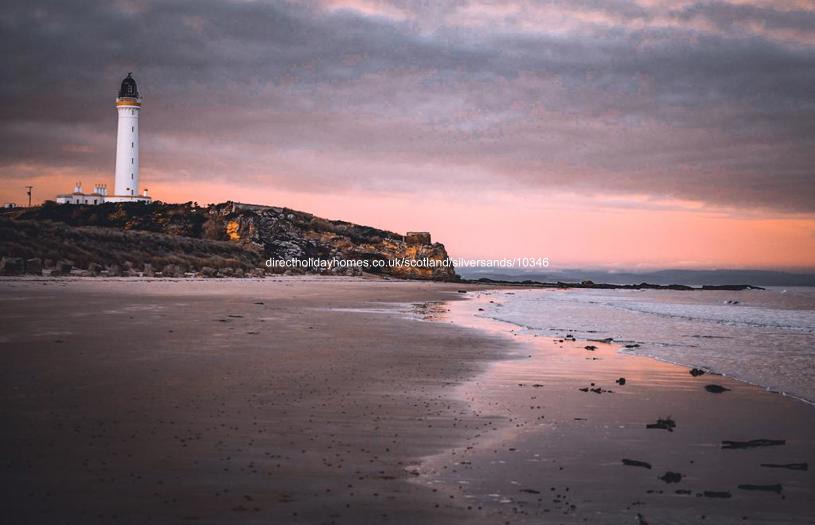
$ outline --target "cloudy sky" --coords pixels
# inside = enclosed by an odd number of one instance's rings
[[[0,36],[3,48],[0,95],[0,201],[25,202],[23,186],[33,184],[37,201],[71,189],[75,180],[112,183],[116,121],[113,103],[121,78],[132,70],[144,98],[141,125],[141,181],[161,200],[212,202],[234,200],[286,206],[399,231],[428,230],[457,257],[548,256],[555,266],[815,268],[815,2],[810,0],[630,1],[327,0],[306,2],[231,0],[128,1],[92,0],[6,0],[0,13]]]

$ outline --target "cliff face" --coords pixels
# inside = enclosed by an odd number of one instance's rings
[[[276,207],[250,205],[228,202],[201,208],[194,203],[176,204],[110,203],[98,206],[46,205],[42,207],[6,212],[0,224],[0,255],[10,257],[67,258],[69,253],[74,258],[105,258],[106,250],[97,246],[100,238],[117,239],[115,260],[94,261],[100,265],[125,264],[122,259],[149,264],[159,272],[167,260],[184,260],[188,270],[200,272],[207,263],[210,248],[222,258],[229,251],[227,262],[219,261],[221,267],[234,260],[244,272],[270,258],[276,261],[355,261],[355,265],[339,264],[326,268],[281,265],[266,271],[274,273],[326,272],[340,274],[379,273],[401,278],[433,280],[455,280],[454,267],[444,263],[448,257],[443,244],[431,243],[429,234],[418,233],[404,236],[391,232],[341,221],[326,220],[307,213]],[[197,247],[197,256],[191,256],[189,250],[192,245]],[[133,239],[133,253],[128,253],[129,238]],[[134,235],[138,232],[150,232],[154,236]],[[105,235],[112,231],[123,233],[118,236]]]
[[[356,261],[364,265],[364,271],[392,275],[399,278],[445,280],[450,280],[455,277],[454,268],[440,264],[449,257],[442,243],[430,243],[429,235],[421,242],[387,231],[340,221],[332,221],[316,217],[310,214],[282,208],[249,205],[234,203],[225,203],[208,208],[209,218],[204,229],[212,238],[262,246],[267,257],[280,261],[315,259],[345,261]],[[430,261],[422,267],[402,263],[420,260]],[[355,273],[346,267],[333,270],[338,273]]]

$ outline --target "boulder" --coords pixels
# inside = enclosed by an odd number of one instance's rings
[[[72,261],[66,260],[61,260],[56,263],[56,271],[61,275],[69,275],[73,269],[73,265]]]
[[[664,418],[666,419],[659,418],[656,423],[647,424],[646,427],[648,429],[662,429],[667,430],[672,433],[676,426],[676,422],[670,417]]]
[[[155,272],[152,266],[152,264],[148,263],[144,263],[143,272],[143,276],[146,277],[155,277]]]
[[[200,271],[200,275],[204,277],[215,277],[217,274],[217,270],[214,268],[207,266],[203,266]]]
[[[87,269],[88,273],[92,276],[97,276],[102,272],[103,268],[100,264],[96,263],[90,263]]]
[[[42,260],[39,258],[30,258],[25,261],[25,273],[33,275],[42,275],[42,268],[43,270]]]
[[[785,440],[769,439],[755,439],[747,441],[741,441],[723,440],[721,443],[721,449],[739,449],[759,447],[778,446],[785,445],[786,441]]]
[[[185,270],[184,266],[176,264],[171,264],[166,266],[162,273],[166,276],[177,278],[181,278],[185,277]]]
[[[680,473],[669,471],[662,476],[657,478],[668,484],[681,482],[683,475]]]
[[[122,269],[119,265],[115,264],[108,266],[108,275],[112,277],[121,277],[122,275]]]
[[[627,466],[640,467],[648,469],[652,469],[652,465],[649,463],[644,461],[631,459],[627,459],[623,458],[622,461],[623,465]]]
[[[19,257],[3,257],[0,261],[0,275],[13,276],[25,274],[25,265],[23,259]]]

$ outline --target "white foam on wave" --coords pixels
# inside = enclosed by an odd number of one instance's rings
[[[512,294],[496,293],[496,304],[490,304],[483,315],[548,335],[572,334],[579,338],[592,339],[610,337],[619,342],[635,343],[641,345],[626,351],[688,366],[704,367],[773,390],[786,393],[815,402],[815,289],[801,289],[734,292],[728,291],[706,291],[564,290],[538,290],[523,290]]]

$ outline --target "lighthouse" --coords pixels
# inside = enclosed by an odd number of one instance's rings
[[[135,79],[128,73],[127,77],[122,81],[116,101],[116,107],[118,115],[117,142],[114,187],[113,195],[104,197],[105,202],[117,202],[150,201],[146,189],[140,192],[139,187],[139,116],[142,106],[142,102]]]
[[[147,189],[139,190],[139,115],[142,105],[142,100],[131,72],[122,81],[116,100],[118,119],[114,193],[108,194],[107,184],[95,184],[93,193],[83,193],[81,181],[76,183],[73,193],[60,194],[55,198],[58,204],[98,205],[107,202],[151,202]]]

